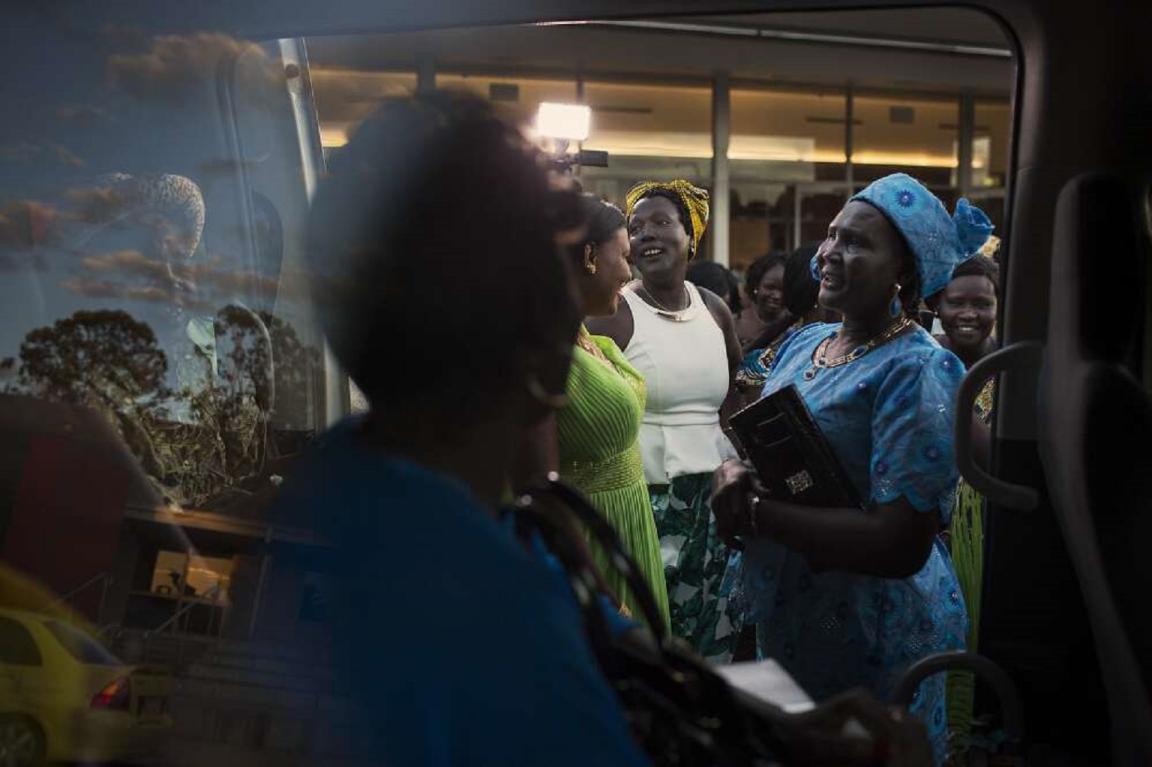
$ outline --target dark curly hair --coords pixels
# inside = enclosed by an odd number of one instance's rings
[[[807,313],[816,305],[819,292],[819,282],[813,278],[811,271],[811,261],[818,249],[818,245],[810,243],[801,246],[788,256],[784,273],[784,303],[789,312],[795,317],[799,317]]]
[[[705,288],[720,297],[729,307],[733,313],[738,313],[742,308],[738,281],[729,269],[720,264],[713,261],[698,261],[689,265],[686,274],[686,279],[699,287]]]
[[[600,245],[607,241],[619,230],[626,227],[627,223],[623,212],[613,204],[602,200],[591,194],[585,193],[579,195],[577,202],[578,216],[584,228],[584,234],[580,242],[569,247],[569,254],[577,260],[582,259],[585,245]]]
[[[553,190],[542,162],[516,130],[496,117],[488,103],[474,96],[439,92],[388,101],[361,125],[347,146],[337,155],[317,191],[310,218],[309,253],[317,310],[336,358],[369,399],[436,406],[448,391],[461,412],[493,395],[522,384],[526,359],[575,335],[579,317],[555,243],[557,231],[577,226],[576,195]]]
[[[956,266],[952,274],[952,280],[966,276],[981,276],[987,278],[992,284],[995,292],[999,295],[1000,285],[1000,272],[999,265],[991,259],[983,255],[976,255]]]

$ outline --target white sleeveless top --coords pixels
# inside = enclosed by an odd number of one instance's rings
[[[685,475],[713,472],[724,459],[736,454],[720,427],[718,413],[729,389],[729,365],[723,333],[694,285],[685,281],[690,301],[687,309],[679,313],[682,321],[670,320],[634,293],[637,282],[621,291],[632,311],[634,332],[623,354],[644,377],[647,387],[647,402],[639,437],[646,481],[650,484],[668,484],[673,478]]]

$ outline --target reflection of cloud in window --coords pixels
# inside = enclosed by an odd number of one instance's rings
[[[285,296],[278,279],[241,270],[228,270],[209,265],[170,265],[163,261],[150,258],[135,250],[122,250],[109,253],[87,255],[81,259],[82,274],[79,278],[69,279],[62,283],[66,289],[84,296],[106,298],[129,298],[151,301],[174,301],[178,299],[187,307],[191,292],[199,296],[198,305],[206,307],[209,296],[227,300],[237,296],[272,299]],[[293,284],[306,285],[308,280],[298,275]]]
[[[83,245],[107,227],[112,231],[135,231],[147,239],[145,249],[150,255],[161,255],[170,262],[177,263],[191,259],[199,246],[205,222],[205,204],[199,186],[187,177],[170,174],[151,174],[134,176],[122,173],[101,176],[94,185],[70,189],[65,195],[71,207],[68,214],[71,220],[89,226],[75,229],[71,235],[71,243]]]
[[[87,270],[99,272],[118,272],[126,274],[134,274],[152,278],[160,282],[170,281],[172,276],[166,264],[158,260],[148,258],[138,251],[134,250],[124,250],[111,253],[88,256],[82,259],[82,266]]]
[[[259,158],[242,160],[229,158],[223,158],[207,161],[201,164],[199,169],[202,176],[209,177],[231,177],[243,171],[251,171],[259,167],[259,165],[268,155]]]
[[[106,110],[88,104],[69,104],[56,107],[55,116],[62,121],[73,122],[82,125],[88,125],[103,122],[115,122],[113,115]]]
[[[103,280],[77,278],[64,281],[63,286],[74,293],[91,298],[108,298],[166,302],[175,300],[172,291],[166,291],[158,286],[136,286]]]
[[[221,294],[241,295],[245,294],[267,298],[273,298],[277,295],[279,284],[276,278],[253,274],[249,272],[220,270],[209,267],[196,267],[191,270],[194,280],[204,289],[214,288]]]
[[[81,222],[94,224],[111,222],[121,216],[126,202],[126,197],[124,193],[110,186],[69,189],[66,193],[66,198],[76,206],[73,215]]]
[[[86,164],[84,160],[67,148],[59,144],[49,141],[22,142],[0,146],[0,160],[13,162],[28,163],[40,163],[49,162],[72,167],[80,167]]]
[[[23,272],[33,271],[38,272],[45,272],[48,268],[47,260],[42,252],[16,252],[12,253],[0,252],[0,273]]]
[[[57,217],[58,213],[52,206],[33,200],[18,200],[0,209],[0,248],[13,248],[18,249],[32,247],[44,241],[52,221]]]
[[[217,33],[198,33],[190,35],[168,35],[154,37],[147,52],[127,54],[114,54],[109,57],[107,67],[109,82],[141,100],[171,104],[181,103],[190,93],[215,79],[217,66],[220,61],[239,57],[245,54],[255,57],[259,65],[260,78],[269,86],[280,85],[285,77],[257,45]]]

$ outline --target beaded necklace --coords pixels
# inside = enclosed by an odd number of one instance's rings
[[[903,317],[888,326],[885,330],[865,343],[855,347],[848,353],[831,359],[827,358],[827,351],[836,335],[827,338],[817,347],[812,356],[812,366],[802,375],[806,381],[814,379],[819,369],[842,366],[862,357],[874,349],[892,339],[914,325],[913,321],[907,317]]]

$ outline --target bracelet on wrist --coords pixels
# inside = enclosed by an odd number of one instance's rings
[[[758,494],[751,492],[748,495],[745,513],[744,526],[744,532],[746,540],[753,540],[760,537],[759,510],[761,499]]]

